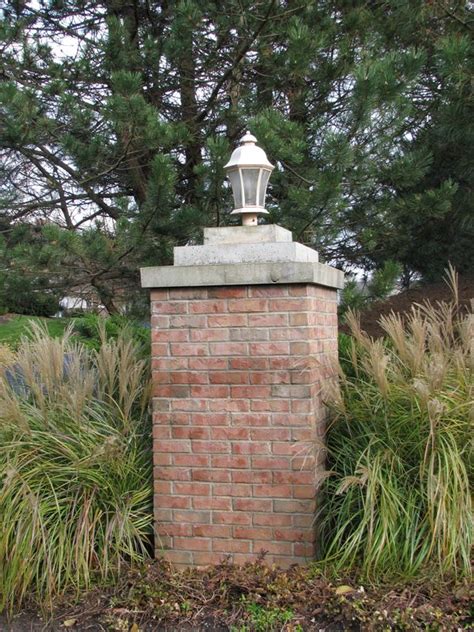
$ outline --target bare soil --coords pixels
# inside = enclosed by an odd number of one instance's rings
[[[414,631],[418,630],[447,631],[473,629],[469,610],[474,594],[468,581],[437,583],[430,577],[418,582],[372,586],[355,577],[332,579],[323,576],[318,566],[296,567],[285,570],[266,566],[261,562],[240,567],[227,563],[205,569],[176,570],[163,561],[156,561],[140,569],[122,573],[114,585],[84,593],[79,599],[70,597],[57,601],[54,611],[41,618],[33,607],[8,620],[0,617],[0,631],[5,632],[57,632],[67,630],[75,632],[175,632],[317,632]]]
[[[385,333],[379,324],[380,316],[386,316],[393,312],[404,317],[409,314],[414,305],[428,302],[434,305],[440,302],[447,302],[452,300],[452,293],[446,282],[441,282],[417,286],[397,294],[382,302],[375,303],[368,309],[362,312],[360,316],[362,329],[375,338],[382,337]],[[459,303],[460,309],[466,309],[474,299],[474,276],[465,276],[459,278],[458,288],[459,292]],[[347,333],[347,328],[342,325],[341,330]]]

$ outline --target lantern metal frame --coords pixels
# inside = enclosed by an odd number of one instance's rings
[[[242,225],[258,225],[258,216],[268,214],[264,204],[267,185],[274,166],[269,162],[264,150],[256,145],[257,139],[248,130],[240,141],[239,145],[233,152],[230,159],[224,168],[232,186],[235,207],[230,215],[242,215]],[[258,177],[254,174],[258,170]]]

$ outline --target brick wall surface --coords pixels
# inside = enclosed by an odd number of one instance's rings
[[[323,466],[324,411],[321,402],[321,384],[334,372],[334,363],[330,361],[337,353],[336,291],[314,285],[266,286],[155,290],[151,292],[152,315],[153,425],[154,455],[154,496],[157,554],[179,565],[203,565],[218,562],[230,554],[236,564],[253,560],[264,550],[267,562],[286,566],[294,562],[302,563],[313,557],[315,545],[314,519],[318,474]]]

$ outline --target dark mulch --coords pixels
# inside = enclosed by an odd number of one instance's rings
[[[9,621],[0,619],[0,630],[7,632],[29,632],[71,630],[76,632],[113,630],[119,632],[199,631],[228,632],[265,632],[280,631],[291,632],[320,631],[324,632],[402,630],[457,630],[470,629],[469,608],[473,594],[468,583],[449,583],[437,584],[427,578],[425,582],[371,586],[347,577],[337,581],[324,578],[316,567],[295,567],[285,571],[258,563],[241,567],[226,563],[208,569],[177,571],[164,562],[157,561],[139,570],[124,572],[114,586],[90,591],[77,600],[65,600],[57,606],[46,625],[33,611],[25,612]]]
[[[452,292],[445,281],[426,285],[418,286],[395,295],[384,301],[377,302],[368,309],[361,313],[361,328],[371,336],[376,338],[385,335],[383,330],[379,324],[380,317],[394,312],[403,316],[410,313],[412,306],[427,301],[435,305],[438,302],[447,302],[452,300]],[[461,309],[470,306],[472,300],[474,300],[474,276],[459,277],[458,289],[459,291],[459,302]],[[342,325],[341,331],[348,332]]]

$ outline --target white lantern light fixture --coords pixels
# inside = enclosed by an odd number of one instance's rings
[[[224,168],[231,183],[234,200],[234,209],[230,214],[235,215],[242,215],[242,225],[258,225],[258,214],[268,214],[264,205],[266,190],[269,178],[274,167],[268,160],[264,150],[256,145],[257,140],[248,130],[240,141],[240,145],[233,152],[229,161]]]

